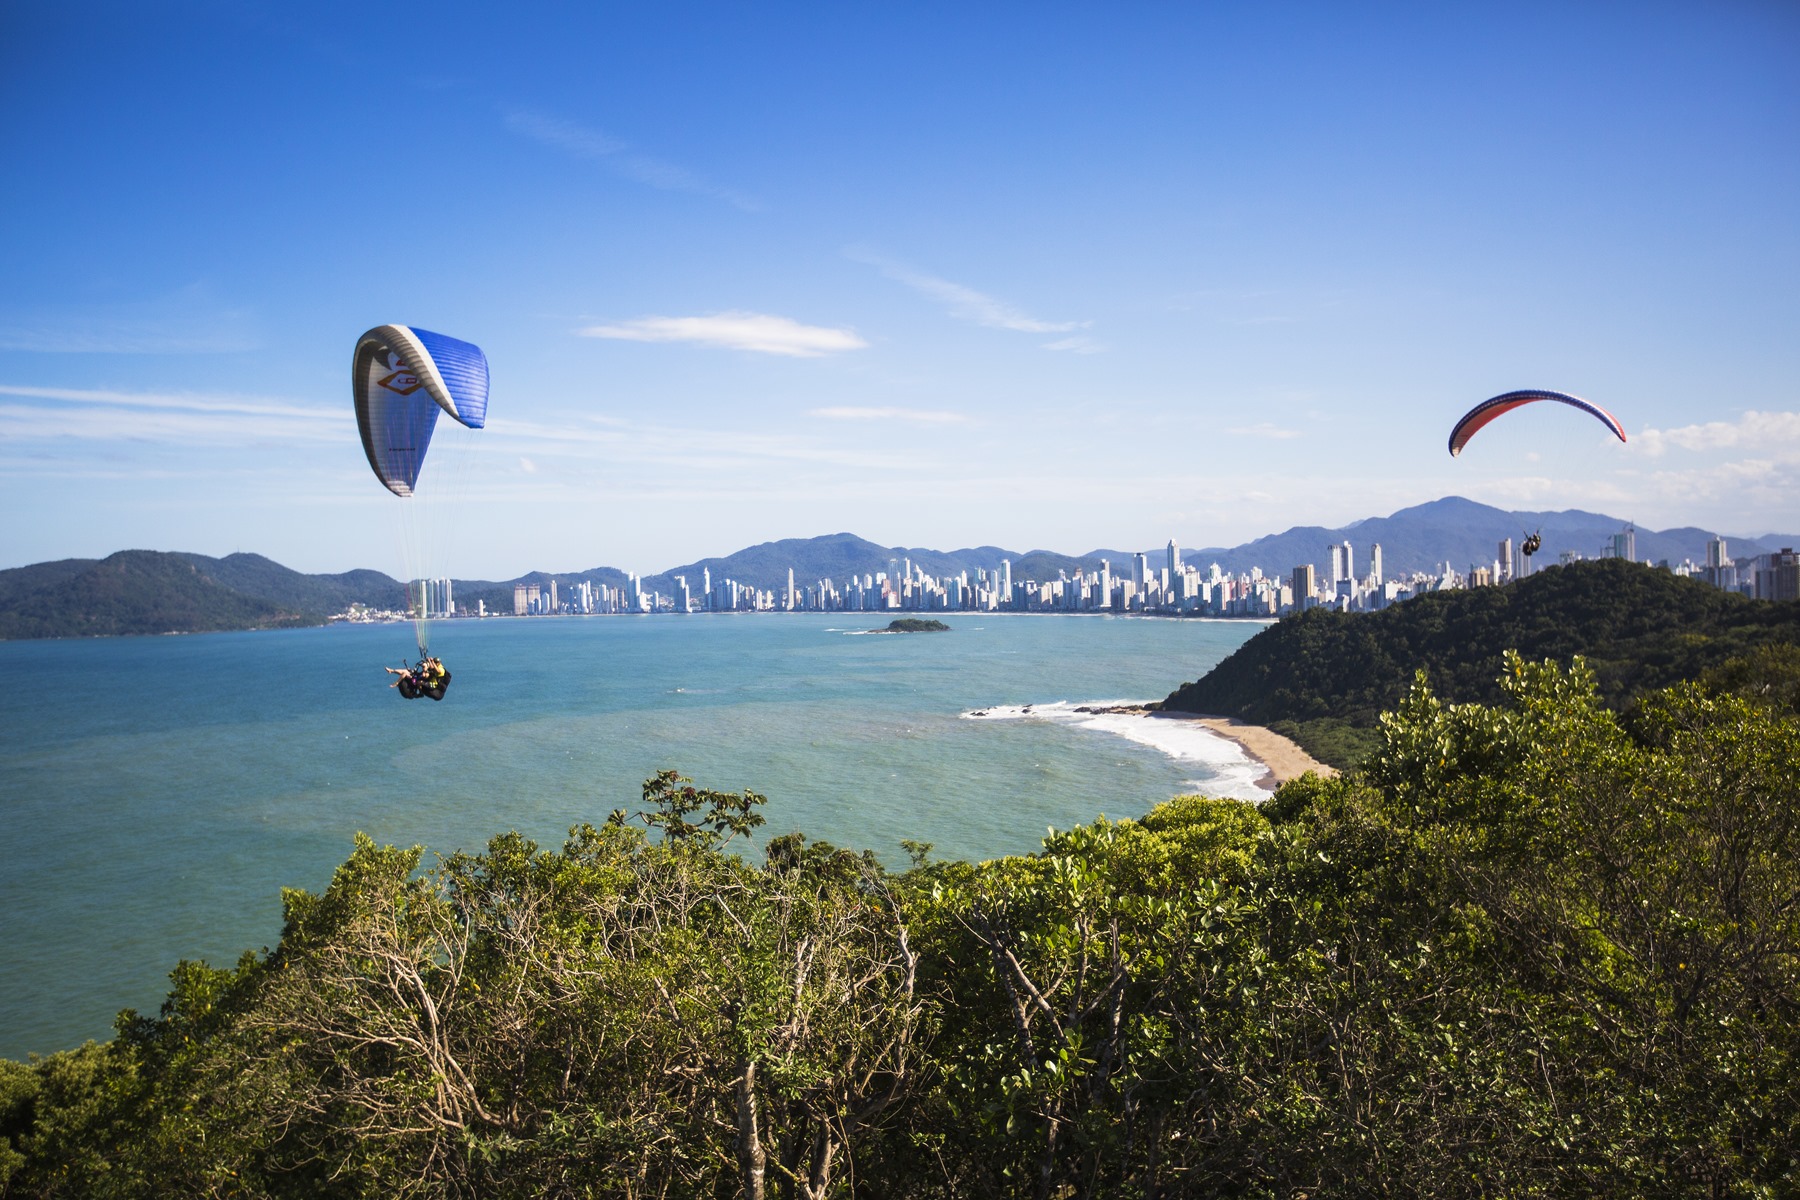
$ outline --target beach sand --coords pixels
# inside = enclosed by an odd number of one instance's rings
[[[1233,718],[1164,710],[1157,704],[1130,702],[1109,704],[1073,705],[1062,702],[1018,707],[999,706],[963,714],[971,718],[1050,719],[1078,714],[1099,721],[1112,716],[1132,720],[1194,722],[1211,734],[1234,743],[1262,772],[1261,777],[1247,776],[1239,786],[1251,786],[1267,793],[1311,770],[1323,777],[1335,777],[1340,772],[1311,756],[1292,740],[1267,728]],[[1196,755],[1178,739],[1145,735],[1115,726],[1109,732],[1154,745],[1178,759],[1194,758],[1206,762],[1205,754]]]
[[[1235,742],[1267,769],[1268,773],[1262,783],[1271,790],[1310,771],[1324,777],[1336,777],[1338,770],[1313,758],[1291,740],[1264,727],[1245,723],[1234,718],[1160,712],[1154,715],[1162,718],[1196,720],[1214,732]]]

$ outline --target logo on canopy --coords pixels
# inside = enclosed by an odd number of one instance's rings
[[[402,368],[377,381],[378,385],[399,395],[406,396],[418,390],[422,386],[422,382],[416,375]]]

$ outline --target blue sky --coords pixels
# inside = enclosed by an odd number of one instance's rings
[[[303,5],[180,3],[107,6],[11,0],[0,12],[0,533],[0,567],[133,548],[261,552],[300,570],[399,569],[392,498],[367,471],[351,418],[347,368],[356,335],[380,323],[414,324],[481,344],[493,367],[490,426],[469,440],[451,508],[462,528],[446,571],[468,579],[607,565],[648,572],[766,540],[848,530],[886,544],[1060,549],[1228,545],[1304,522],[1335,525],[1453,493],[1511,508],[1591,508],[1657,528],[1692,523],[1737,536],[1800,530],[1800,8],[1790,3],[1394,5]],[[1622,447],[1569,411],[1516,413],[1452,461],[1443,448],[1450,422],[1478,399],[1516,387],[1559,387],[1610,408],[1632,434]]]

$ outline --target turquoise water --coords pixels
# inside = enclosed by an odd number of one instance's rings
[[[223,965],[279,936],[281,887],[323,888],[359,830],[392,844],[471,850],[508,828],[556,846],[572,824],[636,805],[644,778],[672,766],[704,786],[765,793],[766,835],[795,830],[902,862],[901,838],[934,842],[938,856],[976,859],[1034,850],[1047,827],[1136,814],[1182,790],[1253,794],[1254,772],[1227,742],[1174,744],[1164,733],[1180,722],[1077,716],[1074,703],[1158,697],[1203,673],[1261,627],[1247,623],[1043,616],[955,616],[950,634],[863,635],[876,616],[746,615],[469,621],[438,624],[433,645],[455,675],[446,701],[400,701],[378,668],[410,649],[409,626],[364,626],[238,634],[0,644],[0,807],[7,833],[0,876],[0,1056],[16,1058],[107,1037],[119,1008],[156,1009],[176,960],[199,957]]]

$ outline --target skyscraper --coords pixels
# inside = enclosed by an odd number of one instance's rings
[[[1176,542],[1172,538],[1167,545],[1167,566],[1169,577],[1171,581],[1179,578],[1182,571],[1180,552]]]
[[[1514,557],[1514,547],[1513,540],[1509,537],[1499,542],[1497,558],[1501,582],[1509,581],[1516,576],[1516,561]]]
[[[1376,589],[1380,589],[1385,582],[1381,544],[1377,542],[1371,545],[1370,552],[1370,576],[1371,586]]]
[[[1336,584],[1347,577],[1347,567],[1343,545],[1334,544],[1329,547],[1331,579],[1334,589]]]
[[[1315,571],[1313,565],[1309,563],[1296,566],[1292,572],[1291,586],[1295,610],[1303,610],[1311,606],[1314,590],[1314,579]]]
[[[1628,525],[1623,531],[1614,535],[1611,540],[1611,557],[1620,558],[1636,562],[1635,544],[1635,526]]]

